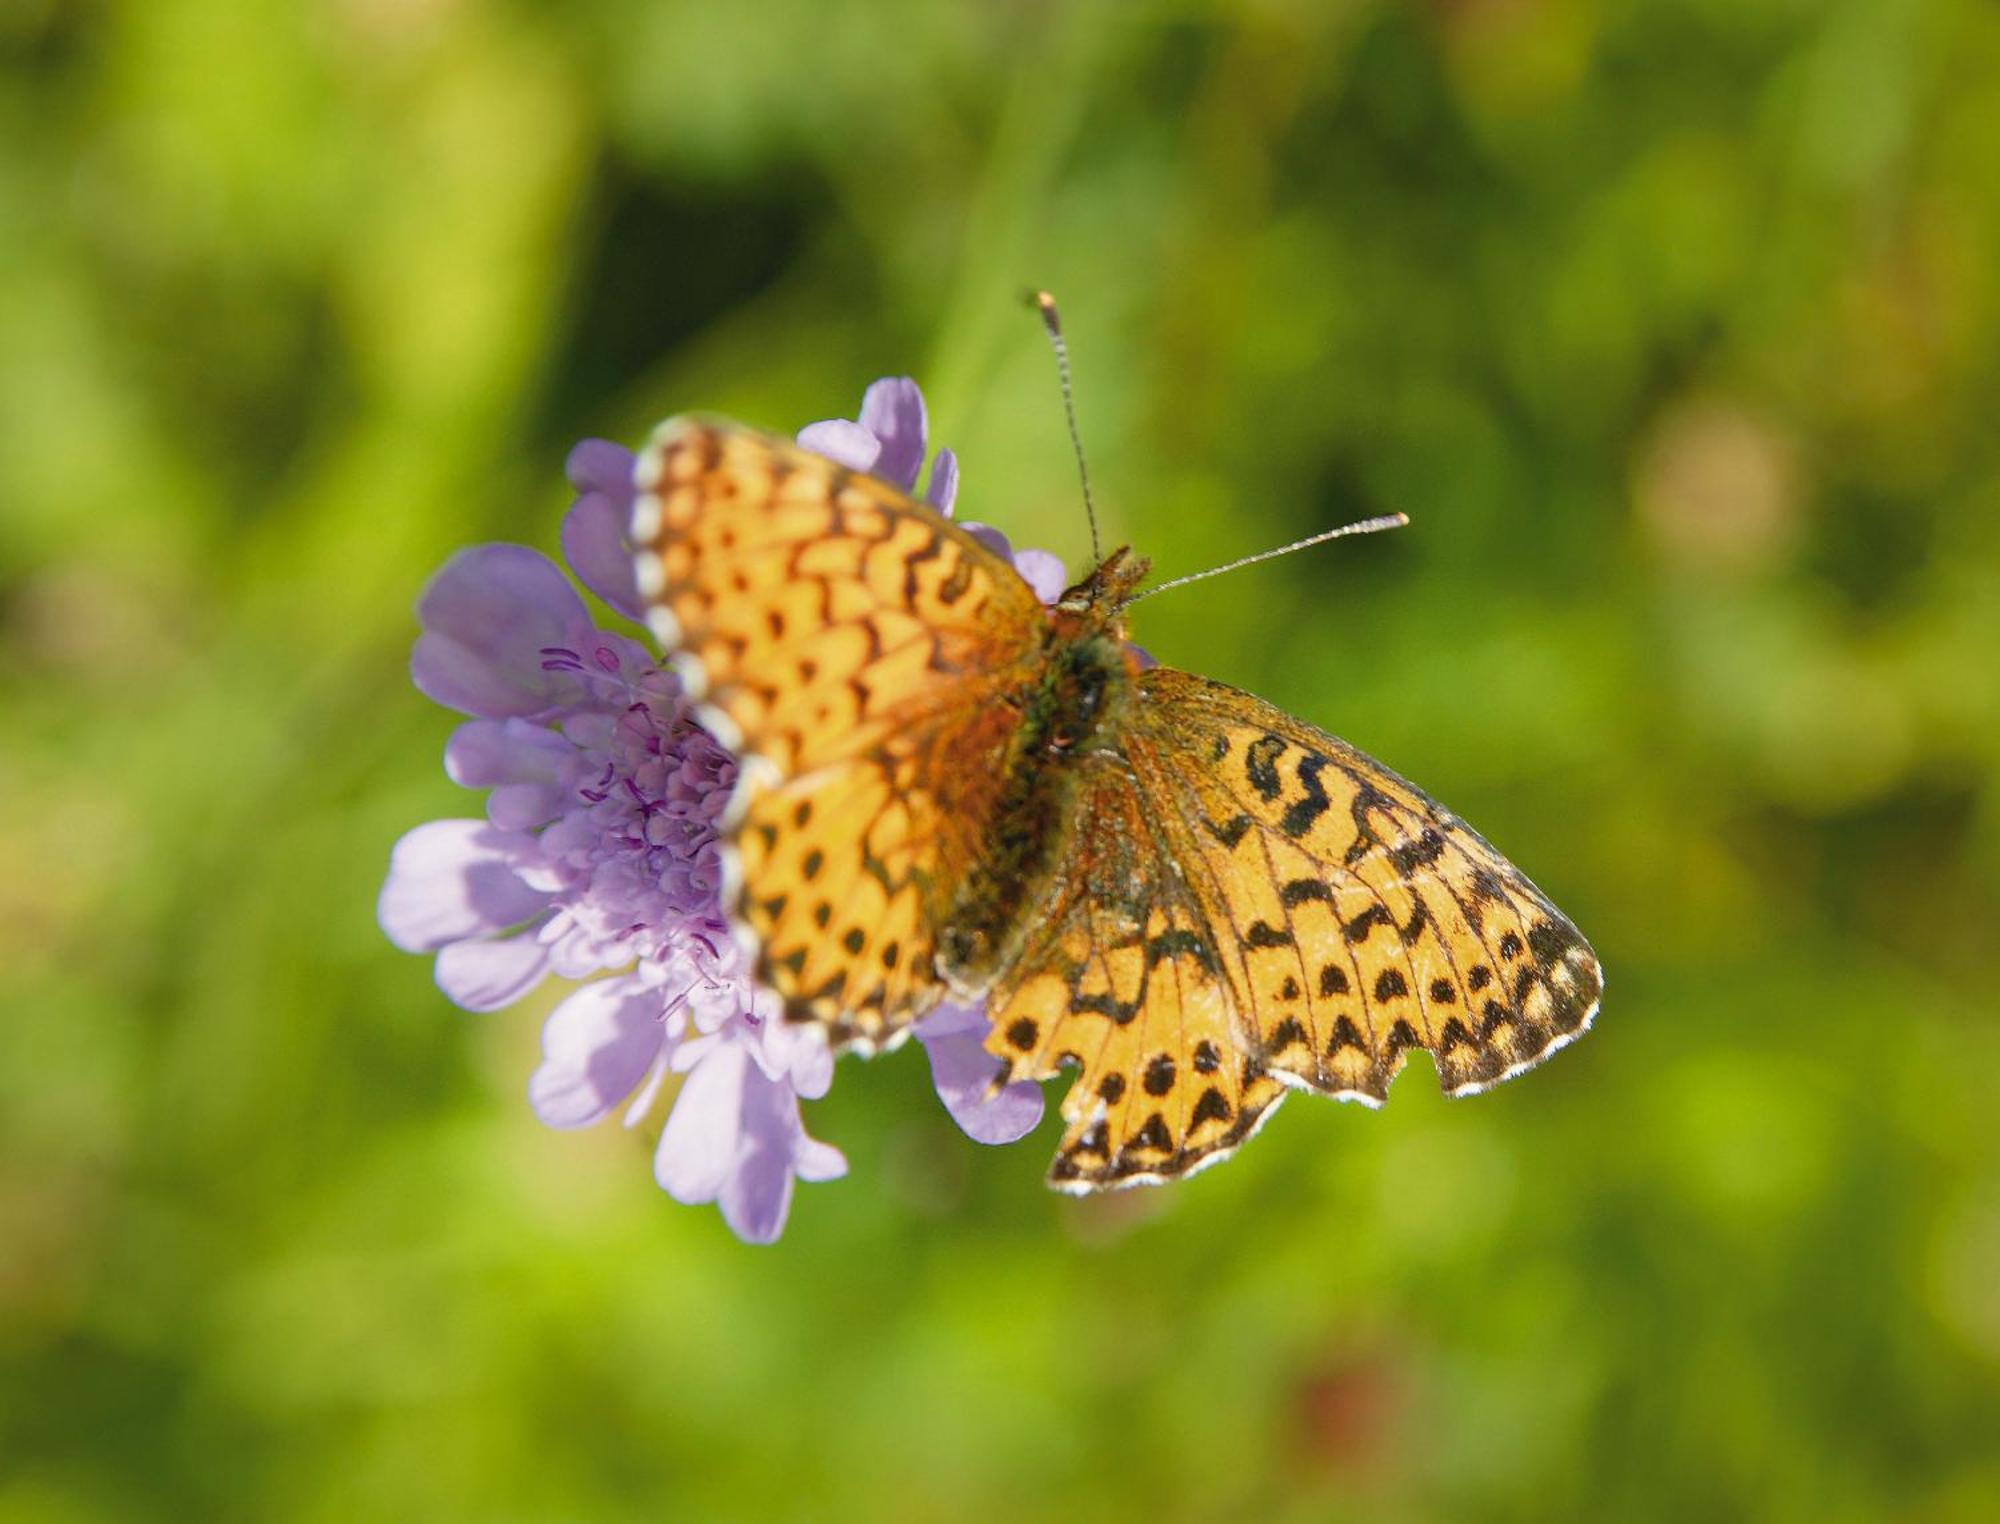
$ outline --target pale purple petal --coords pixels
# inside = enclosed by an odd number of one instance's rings
[[[463,1009],[479,1012],[496,1010],[513,1003],[540,981],[549,970],[546,952],[533,931],[512,937],[492,940],[468,940],[452,943],[439,951],[436,964],[436,981],[447,997]]]
[[[655,1155],[655,1176],[660,1186],[682,1204],[703,1204],[717,1199],[736,1161],[742,1128],[744,1076],[752,1067],[748,1053],[737,1044],[719,1043],[707,1047],[684,1081],[662,1133]]]
[[[636,491],[633,478],[635,459],[632,453],[608,441],[592,439],[577,444],[566,461],[566,475],[579,494],[564,519],[560,537],[565,558],[581,581],[610,607],[629,618],[642,619],[645,607],[638,591],[628,533]]]
[[[990,1026],[983,1008],[946,1005],[919,1022],[913,1031],[929,1055],[935,1088],[955,1122],[974,1140],[989,1145],[1011,1144],[1035,1129],[1043,1116],[1044,1100],[1040,1085],[1024,1080],[995,1091],[991,1087],[1003,1066],[983,1045]]]
[[[528,831],[546,824],[560,812],[567,798],[565,792],[554,784],[521,783],[495,786],[489,796],[487,810],[489,821],[498,828],[508,831]]]
[[[424,629],[412,655],[411,672],[416,686],[435,701],[467,713],[493,718],[542,714],[576,698],[576,683],[565,671],[548,669],[546,650],[575,645],[592,632],[583,603],[555,564],[537,551],[517,545],[489,544],[459,552],[436,574],[419,601],[418,614]]]
[[[879,442],[879,451],[871,473],[907,491],[913,491],[926,454],[927,416],[922,394],[914,380],[903,376],[874,381],[866,390],[859,418],[860,425]]]
[[[716,1201],[731,1229],[748,1243],[773,1241],[783,1229],[795,1178],[825,1181],[845,1173],[846,1161],[839,1151],[806,1136],[790,1086],[765,1076],[742,1043],[716,1038],[689,1045],[701,1049],[667,1121],[655,1157],[655,1176],[670,1195],[688,1205]]]
[[[846,1176],[848,1166],[844,1153],[836,1147],[806,1135],[802,1126],[794,1145],[792,1168],[798,1178],[809,1183],[820,1183]]]
[[[579,493],[600,493],[608,496],[629,498],[634,495],[634,473],[636,458],[631,451],[613,442],[589,437],[575,445],[565,461],[565,476]]]
[[[871,472],[881,451],[881,443],[862,424],[842,419],[813,423],[798,432],[797,443],[852,470],[863,472]]]
[[[486,788],[508,783],[557,781],[564,763],[575,757],[577,748],[545,726],[518,719],[498,720],[474,719],[459,726],[448,741],[445,753],[445,769],[452,781],[467,788]]]
[[[950,517],[958,488],[958,465],[954,453],[948,449],[940,449],[934,458],[924,499],[941,514]]]
[[[1062,561],[1052,553],[1042,550],[1031,549],[1014,553],[1012,560],[1017,571],[1029,585],[1040,601],[1046,605],[1054,605],[1068,586],[1067,575]]]
[[[760,1010],[762,1041],[755,1053],[760,1065],[772,1079],[785,1081],[800,1098],[814,1099],[825,1094],[830,1085],[833,1071],[833,1056],[820,1029],[809,1024],[783,1020],[778,1000],[767,992],[760,992],[758,1005],[771,1007],[767,1013]]]
[[[546,910],[551,896],[527,886],[516,872],[515,863],[534,846],[531,839],[478,820],[441,820],[419,826],[404,835],[392,850],[390,870],[378,901],[378,921],[392,942],[409,952],[430,952],[465,938],[487,935],[517,926]]]
[[[695,984],[688,993],[686,1005],[694,1029],[704,1033],[715,1033],[741,1019],[745,1011],[747,992],[743,984],[735,980],[704,980]]]
[[[738,1158],[719,1195],[718,1204],[727,1224],[740,1238],[751,1243],[770,1243],[780,1235],[788,1213],[795,1175],[817,1180],[833,1178],[845,1173],[845,1160],[839,1151],[806,1137],[796,1099],[787,1086],[769,1080],[753,1067],[746,1070]]]
[[[547,1125],[562,1128],[586,1127],[608,1114],[638,1086],[658,1058],[663,1039],[660,994],[626,978],[609,978],[586,984],[570,995],[551,1013],[542,1031],[543,1061],[529,1081],[529,1096],[535,1113]]]

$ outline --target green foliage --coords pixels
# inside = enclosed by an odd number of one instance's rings
[[[577,4],[31,0],[0,15],[0,921],[0,1520],[719,1518],[1990,1519],[2000,1515],[2000,793],[2000,12],[1978,0],[1434,0],[1428,4]],[[651,1186],[643,1138],[541,1131],[523,1103],[539,1011],[465,1017],[372,924],[389,843],[425,817],[470,811],[435,765],[450,722],[404,683],[414,593],[451,547],[489,537],[553,547],[568,443],[700,406],[780,429],[848,411],[876,374],[916,373],[965,469],[965,511],[1078,560],[1085,536],[1047,353],[1017,294],[1030,283],[1061,294],[1108,521],[1173,575],[1365,514],[1407,509],[1413,524],[1149,602],[1136,633],[1163,659],[1251,687],[1414,775],[1512,853],[1594,939],[1610,980],[1599,1029],[1546,1068],[1481,1100],[1446,1104],[1418,1072],[1380,1115],[1296,1099],[1235,1162],[1175,1189],[1075,1204],[1040,1188],[1048,1138],[987,1152],[949,1128],[915,1053],[844,1068],[811,1124],[850,1154],[849,1180],[803,1190],[782,1245],[753,1250]]]

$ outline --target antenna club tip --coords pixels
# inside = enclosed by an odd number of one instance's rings
[[[1028,293],[1029,303],[1038,309],[1046,326],[1053,332],[1058,333],[1062,329],[1055,299],[1051,293],[1045,290],[1035,289]]]

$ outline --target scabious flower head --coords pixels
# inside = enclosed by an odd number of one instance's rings
[[[549,1126],[584,1127],[623,1107],[628,1126],[648,1114],[671,1077],[680,1077],[654,1156],[657,1182],[682,1203],[715,1202],[739,1237],[765,1243],[782,1232],[795,1180],[824,1181],[846,1173],[843,1154],[806,1133],[798,1102],[826,1093],[833,1062],[818,1029],[787,1022],[737,950],[721,901],[716,822],[735,780],[736,760],[694,721],[678,680],[635,638],[600,627],[558,566],[527,546],[488,544],[461,551],[436,574],[422,596],[411,677],[426,696],[472,717],[447,742],[445,768],[455,783],[489,791],[484,818],[430,821],[397,842],[377,910],[383,930],[403,949],[435,954],[439,987],[466,1010],[491,1011],[520,998],[550,974],[579,983],[550,1014],[528,1096]],[[625,620],[643,617],[626,536],[634,494],[632,454],[594,439],[573,449],[566,468],[578,495],[562,525],[562,550],[578,580]],[[1032,1130],[1043,1112],[1040,1088],[1023,1082],[991,1093],[998,1065],[983,1049],[988,1026],[983,1008],[944,1006],[917,1025],[943,1103],[972,1138],[1007,1143]],[[927,457],[925,405],[914,382],[896,377],[870,386],[859,418],[809,425],[800,443],[913,493]],[[995,530],[966,526],[1013,562],[1046,603],[1063,590],[1062,565],[1044,551],[1013,553]],[[948,515],[957,489],[957,460],[943,449],[932,464],[924,498]]]

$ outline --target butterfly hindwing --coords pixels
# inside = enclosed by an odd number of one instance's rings
[[[739,756],[739,779],[723,821],[736,855],[729,907],[759,946],[759,977],[778,991],[794,1017],[826,1023],[836,1043],[890,1040],[939,997],[931,937],[956,882],[989,829],[999,778],[964,761],[1005,745],[1011,715],[992,696],[1041,642],[1043,610],[1010,565],[952,522],[885,483],[780,440],[717,421],[681,417],[661,425],[640,461],[632,537],[652,623],[707,727]]]
[[[1163,846],[1151,807],[1122,761],[1092,764],[1080,785],[1063,875],[1010,970],[990,994],[991,1050],[1006,1061],[1005,1080],[1047,1078],[1067,1064],[1079,1071],[1061,1106],[1067,1126],[1049,1177],[1051,1184],[1073,1193],[1170,1179],[1225,1157],[1263,1122],[1285,1092],[1259,1060],[1241,992],[1245,972],[1228,939],[1211,925]]]

